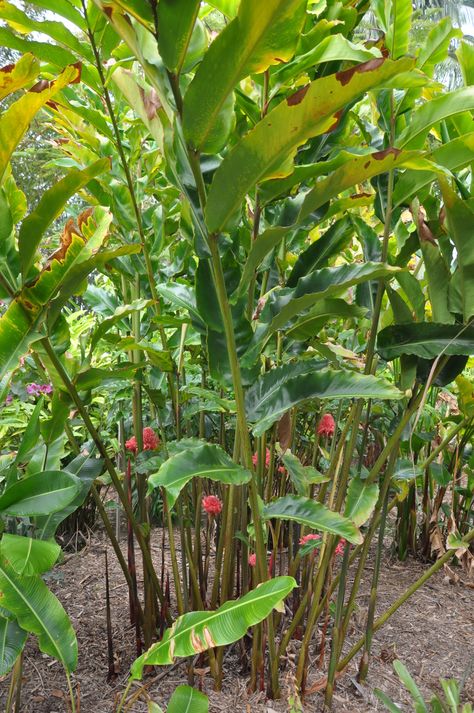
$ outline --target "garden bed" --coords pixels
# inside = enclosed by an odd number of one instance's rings
[[[398,703],[407,704],[408,698],[392,669],[392,660],[398,657],[404,662],[424,693],[439,688],[439,678],[462,677],[474,656],[474,587],[462,581],[452,585],[443,572],[435,576],[404,605],[375,637],[367,687],[356,683],[356,663],[352,664],[347,672],[339,681],[335,693],[333,710],[337,713],[362,713],[385,710],[372,693],[373,687],[379,687]],[[105,542],[100,533],[95,533],[86,547],[79,553],[66,556],[65,562],[55,569],[48,582],[70,615],[79,643],[79,662],[74,681],[80,692],[80,713],[112,713],[117,698],[124,689],[128,668],[134,657],[134,633],[129,623],[127,586],[109,545],[109,559],[113,636],[117,675],[115,681],[107,682],[107,655],[104,554]],[[299,642],[291,642],[286,669],[281,673],[282,701],[266,701],[264,693],[248,695],[246,689],[248,675],[242,672],[236,646],[230,649],[225,660],[225,679],[222,693],[214,693],[210,675],[203,675],[203,690],[210,695],[210,712],[255,713],[281,713],[289,710],[288,699],[292,689],[292,651],[296,651]],[[38,651],[36,642],[31,638],[25,652],[22,713],[62,713],[67,710],[66,683],[61,665]],[[426,565],[413,559],[403,563],[392,560],[387,547],[381,573],[377,611],[381,612],[414,581],[421,575]],[[176,685],[187,682],[184,661],[169,670],[158,671],[144,680],[146,690],[157,703],[165,704]],[[363,631],[372,566],[369,562],[359,597],[349,644],[358,639]],[[303,711],[312,713],[323,709],[322,695],[317,693],[306,696]],[[153,553],[158,565],[161,560],[161,532],[155,531],[152,539]],[[464,699],[474,701],[474,675],[472,671],[464,687]],[[313,687],[324,674],[314,666],[310,667],[308,688]],[[132,713],[146,712],[145,698],[132,705]],[[7,687],[6,678],[0,685],[0,707],[2,711]],[[313,646],[312,658],[317,659]]]

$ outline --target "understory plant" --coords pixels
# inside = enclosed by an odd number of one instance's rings
[[[473,432],[474,272],[472,177],[473,50],[447,18],[429,29],[424,47],[412,47],[412,5],[409,1],[316,3],[299,0],[203,2],[196,0],[114,0],[34,2],[56,14],[43,20],[5,0],[0,0],[0,41],[23,56],[0,73],[0,91],[10,102],[0,118],[0,208],[3,216],[0,250],[0,398],[7,399],[1,437],[17,451],[2,454],[0,512],[28,552],[37,553],[38,566],[19,559],[18,574],[42,588],[42,575],[60,554],[53,540],[58,523],[91,497],[127,581],[137,656],[130,681],[141,678],[144,668],[199,654],[206,661],[216,690],[223,685],[225,647],[238,640],[250,688],[280,697],[280,675],[290,643],[296,647],[295,679],[298,695],[323,690],[330,706],[335,683],[360,650],[359,680],[366,680],[375,631],[430,577],[455,557],[468,575],[473,570]],[[55,166],[65,171],[26,216],[26,200],[8,164],[36,112],[54,135]],[[395,522],[395,548],[401,560],[411,553],[430,561],[425,573],[377,619],[375,613],[387,530]],[[38,635],[41,649],[63,661],[69,677],[76,660],[64,660],[6,594],[0,600],[6,645],[0,651],[0,671],[13,670],[10,707],[21,680],[21,652],[28,631]],[[364,637],[348,647],[348,634],[369,555],[374,561]],[[437,80],[436,69],[454,47],[463,82],[450,92]],[[127,554],[123,552],[105,503],[110,494],[127,519]],[[53,623],[67,616],[48,595],[44,605]],[[364,19],[371,11],[378,38],[363,38]],[[0,560],[13,567],[6,533],[0,542]],[[152,560],[151,540],[160,538],[160,562]],[[143,563],[143,588],[137,584],[136,557]],[[26,428],[8,426],[20,416],[29,420]],[[315,659],[321,674],[316,681],[309,676]],[[35,511],[37,494],[50,510]],[[195,710],[207,710],[199,695]],[[53,546],[56,558],[41,556]]]

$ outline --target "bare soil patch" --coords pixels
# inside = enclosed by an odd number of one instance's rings
[[[439,678],[461,678],[474,658],[474,588],[465,584],[449,585],[442,573],[435,576],[404,605],[375,637],[368,684],[362,687],[356,681],[356,661],[339,681],[335,693],[333,710],[337,713],[366,713],[385,710],[372,693],[374,687],[380,688],[408,711],[412,710],[407,696],[393,671],[391,662],[398,656],[405,664],[424,693],[439,689]],[[113,634],[117,671],[115,682],[107,682],[107,656],[104,555],[106,543],[101,533],[94,533],[88,546],[78,553],[71,555],[50,575],[48,583],[60,600],[70,616],[77,633],[79,645],[79,665],[73,678],[80,695],[80,713],[112,713],[126,682],[128,669],[134,658],[134,633],[129,621],[127,587],[110,545],[108,550],[111,587]],[[203,677],[202,688],[209,696],[211,713],[282,713],[290,710],[288,700],[292,692],[292,651],[296,652],[297,642],[292,642],[287,667],[282,673],[282,700],[266,701],[264,693],[249,695],[247,691],[248,675],[242,672],[236,647],[226,655],[224,684],[222,693],[214,693],[210,676]],[[21,713],[64,713],[68,710],[65,679],[60,665],[40,652],[32,638],[26,646]],[[387,549],[381,574],[377,613],[381,613],[414,581],[420,576],[427,565],[412,560],[402,563],[392,560]],[[153,700],[164,706],[177,684],[186,683],[186,670],[182,662],[168,670],[158,671],[144,680],[145,688]],[[363,632],[372,570],[369,562],[359,597],[350,637],[353,644]],[[304,712],[313,713],[323,710],[323,694],[311,694],[304,701]],[[158,565],[161,560],[161,533],[155,529],[152,538],[153,555]],[[464,700],[474,702],[474,676],[471,671],[464,688]],[[309,687],[324,676],[314,663],[310,671]],[[4,710],[8,679],[0,680],[0,709]],[[147,708],[144,697],[130,708],[131,713],[144,713]],[[313,657],[317,661],[316,640]]]

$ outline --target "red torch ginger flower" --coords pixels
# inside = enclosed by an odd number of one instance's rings
[[[137,442],[135,436],[133,436],[125,442],[125,446],[127,450],[131,451],[132,453],[136,455],[138,451],[138,447]]]
[[[341,538],[335,550],[335,554],[336,556],[341,555],[344,553],[345,543],[346,545],[346,540],[343,538]]]
[[[202,501],[202,505],[207,514],[211,516],[215,516],[219,514],[222,510],[222,503],[220,499],[216,496],[212,495],[208,495],[203,497]]]
[[[255,553],[251,554],[250,554],[248,558],[248,562],[249,566],[254,567],[256,566],[257,558]]]
[[[271,457],[270,451],[267,447],[266,451],[265,462],[265,466],[267,467],[269,466]],[[252,461],[254,465],[257,465],[258,461],[258,453],[254,453],[252,457]]]
[[[157,435],[151,427],[145,427],[142,432],[143,446],[143,450],[155,450],[158,448],[160,441]],[[137,441],[135,436],[133,436],[125,442],[125,448],[135,455],[138,453],[138,446]]]
[[[334,435],[336,425],[333,416],[328,413],[323,415],[317,427],[317,435],[330,436]]]
[[[160,442],[158,437],[154,431],[151,427],[145,427],[143,430],[143,446],[144,450],[156,450],[158,447]]]
[[[311,533],[300,538],[299,543],[300,545],[304,545],[313,540],[320,540],[322,535]]]

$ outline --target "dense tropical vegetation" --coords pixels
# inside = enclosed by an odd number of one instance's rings
[[[137,656],[117,710],[126,710],[129,690],[151,668],[201,652],[217,690],[222,686],[225,647],[238,640],[250,687],[280,697],[280,675],[290,641],[299,642],[294,674],[299,695],[308,692],[308,661],[319,631],[323,690],[329,707],[336,682],[359,652],[358,679],[366,681],[374,633],[431,576],[449,564],[470,576],[474,569],[474,385],[470,358],[474,353],[474,207],[472,169],[474,157],[474,47],[447,15],[434,24],[407,0],[319,2],[311,0],[93,0],[44,0],[23,4],[0,0],[0,39],[6,60],[0,74],[0,398],[0,676],[10,672],[6,710],[21,710],[22,653],[28,634],[36,636],[40,650],[63,664],[73,711],[77,641],[68,615],[42,578],[57,562],[70,525],[100,518],[126,580]],[[394,548],[401,561],[413,555],[426,561],[426,572],[377,619],[374,613],[388,523],[394,523]],[[364,637],[350,648],[345,643],[368,559],[374,564]],[[189,686],[176,689],[167,711],[207,711],[207,697]],[[118,510],[126,515],[128,547],[124,554],[113,522]],[[150,542],[159,537],[171,560],[153,561]],[[448,88],[441,70],[449,56],[457,69]],[[29,130],[44,152],[38,159]],[[137,568],[143,567],[143,588],[138,585]]]

